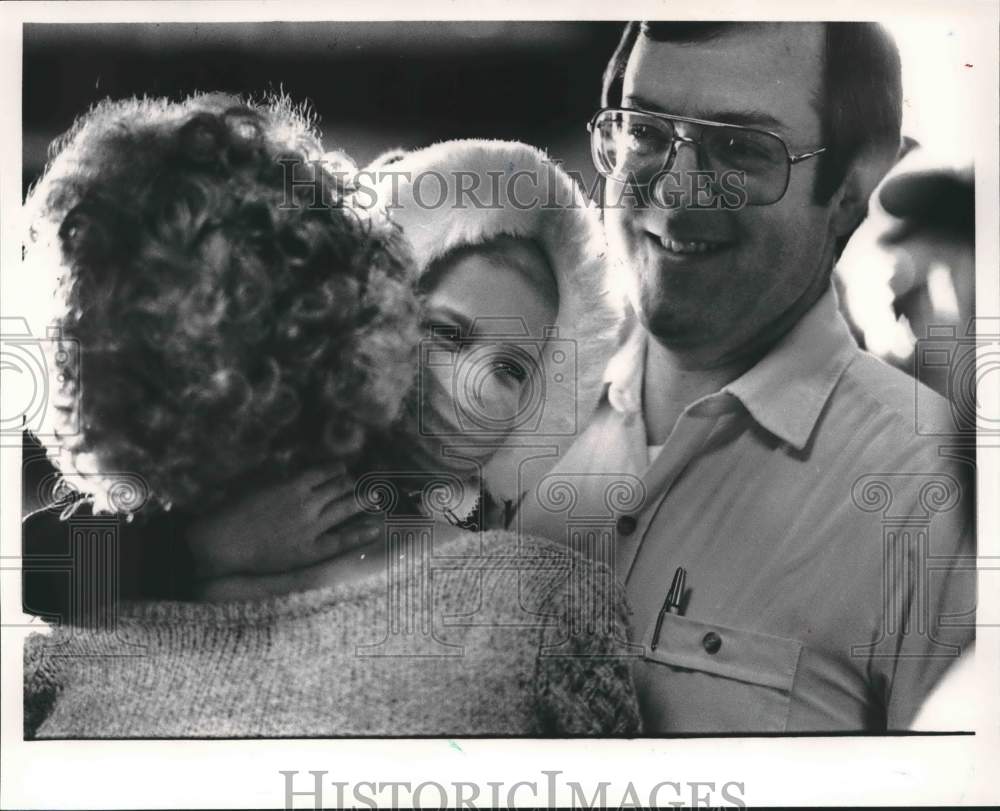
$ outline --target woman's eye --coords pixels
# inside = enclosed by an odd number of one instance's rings
[[[491,367],[494,373],[509,377],[519,382],[523,382],[527,377],[527,372],[520,364],[507,360],[497,359],[492,362]]]

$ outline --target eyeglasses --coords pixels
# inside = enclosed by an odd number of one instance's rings
[[[672,167],[681,142],[697,147],[699,169],[715,172],[718,178],[725,173],[740,173],[748,205],[770,205],[780,200],[787,190],[791,166],[825,152],[826,147],[792,156],[782,138],[773,133],[748,127],[631,109],[605,108],[598,111],[587,126],[591,136],[592,157],[596,167],[602,175],[639,186],[647,186]],[[696,125],[700,137],[691,138],[677,132],[676,121]]]

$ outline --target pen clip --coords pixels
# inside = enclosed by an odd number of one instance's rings
[[[656,621],[651,644],[651,649],[656,651],[665,615],[673,609],[679,611],[686,584],[686,570],[682,567],[676,568],[671,584]]]

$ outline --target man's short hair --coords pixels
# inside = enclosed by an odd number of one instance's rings
[[[899,146],[902,110],[901,67],[897,47],[882,25],[862,22],[826,22],[821,109],[822,142],[828,150],[821,155],[815,195],[816,202],[826,202],[841,185],[852,160],[861,152],[870,149],[895,153]],[[640,34],[656,42],[700,42],[727,35],[731,31],[768,23],[702,22],[632,22],[627,23],[620,42],[605,71],[601,106],[615,106],[621,104],[624,73],[633,48]]]

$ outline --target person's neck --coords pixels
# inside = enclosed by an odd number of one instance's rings
[[[663,445],[683,411],[694,402],[718,391],[752,367],[763,354],[745,355],[711,364],[693,363],[691,357],[682,352],[673,351],[651,336],[646,353],[642,402],[648,445]]]
[[[646,351],[643,380],[642,405],[648,445],[663,445],[684,410],[699,399],[719,391],[745,373],[763,359],[817,302],[830,286],[827,282],[810,286],[793,306],[758,333],[747,340],[723,345],[699,347],[695,349],[672,347],[660,341],[651,332]]]

